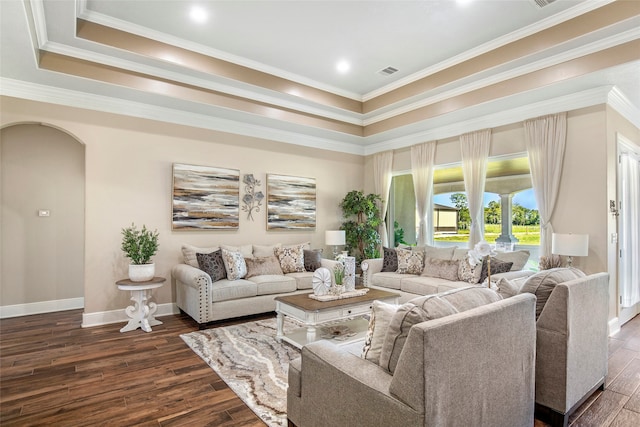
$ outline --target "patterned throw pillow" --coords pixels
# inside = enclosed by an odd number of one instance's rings
[[[424,268],[424,255],[422,251],[418,251],[401,249],[397,249],[396,253],[398,258],[398,267],[397,272],[401,274],[411,274],[420,275]]]
[[[424,264],[424,268],[421,276],[441,278],[453,281],[458,281],[459,260],[447,260],[435,258],[430,258],[426,257]]]
[[[382,272],[396,272],[398,269],[398,260],[397,253],[395,248],[389,248],[383,247],[383,261]]]
[[[247,269],[246,264],[244,258],[240,252],[230,251],[222,248],[222,256],[227,274],[227,278],[230,280],[237,280],[245,277],[247,273]]]
[[[286,274],[288,273],[303,272],[305,271],[304,260],[304,245],[298,245],[296,246],[276,248],[275,251],[278,257],[282,271]]]
[[[247,279],[255,276],[266,275],[282,275],[283,273],[278,260],[274,255],[266,257],[257,257],[244,259],[247,267],[247,273],[245,277]]]
[[[322,251],[321,249],[311,250],[303,249],[303,259],[305,271],[310,272],[314,272],[319,268],[321,268]]]
[[[391,319],[398,309],[400,305],[391,304],[377,300],[373,301],[369,325],[361,357],[378,365],[382,347]]]
[[[219,249],[210,253],[195,253],[199,267],[211,277],[212,283],[226,278],[227,274],[222,256],[222,250]]]
[[[498,258],[491,257],[490,267],[492,275],[500,273],[504,273],[510,271],[513,264],[513,262],[504,262],[497,259]],[[482,264],[482,268],[480,278],[478,283],[483,283],[487,279],[488,275],[488,257],[486,257]]]
[[[460,260],[458,268],[458,280],[467,282],[473,284],[479,283],[482,270],[482,264],[478,263],[473,267],[469,262],[469,257],[465,257]]]

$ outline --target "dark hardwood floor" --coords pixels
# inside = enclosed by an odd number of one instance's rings
[[[0,426],[52,425],[57,426],[94,426],[98,425],[121,426],[265,426],[262,422],[182,340],[179,334],[197,330],[197,325],[187,316],[167,316],[160,318],[165,324],[157,326],[149,334],[138,330],[121,334],[119,324],[84,329],[80,327],[82,310],[63,312],[0,320]],[[640,426],[640,316],[624,326],[619,334],[610,339],[609,375],[605,392],[598,391],[572,417],[573,426]],[[537,420],[536,427],[545,426]]]

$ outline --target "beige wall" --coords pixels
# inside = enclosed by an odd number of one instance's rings
[[[160,249],[154,260],[157,266],[157,274],[170,278],[170,268],[181,260],[180,245],[185,242],[195,245],[290,243],[310,241],[315,248],[324,248],[324,231],[340,226],[341,216],[338,204],[347,192],[363,186],[363,157],[302,147],[265,140],[133,118],[6,97],[1,97],[2,126],[22,121],[36,121],[50,124],[69,132],[86,146],[86,213],[84,282],[85,314],[120,309],[127,305],[129,296],[117,290],[113,282],[127,275],[127,262],[120,250],[120,230],[133,222],[160,231]],[[171,230],[171,194],[172,166],[173,162],[239,169],[241,174],[251,173],[262,182],[261,190],[266,191],[265,180],[267,172],[316,178],[317,192],[317,226],[315,231],[302,232],[266,231],[265,210],[254,215],[255,221],[251,223],[241,211],[239,230],[229,231],[178,232]],[[175,301],[173,286],[165,286],[158,291],[156,301],[161,304]]]
[[[2,249],[1,258],[0,305],[4,306],[84,297],[84,146],[67,134],[56,129],[38,124],[22,124],[5,128],[0,131],[2,207],[1,222]],[[38,210],[49,210],[50,217],[38,217]]]

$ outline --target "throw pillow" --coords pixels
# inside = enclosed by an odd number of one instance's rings
[[[506,262],[512,262],[513,264],[510,271],[519,271],[523,269],[527,262],[530,256],[530,252],[526,250],[517,250],[519,251],[507,252],[502,252],[498,253],[495,257],[501,261]]]
[[[391,319],[398,309],[400,305],[386,303],[375,299],[372,306],[369,325],[361,357],[374,363],[379,365],[379,360],[382,347]]]
[[[454,253],[458,246],[448,247],[435,247],[426,245],[424,250],[425,258],[449,260],[453,259]]]
[[[423,252],[419,251],[415,251],[403,249],[397,249],[398,265],[397,272],[401,274],[411,274],[420,275],[424,268],[424,256]]]
[[[497,259],[498,258],[491,257],[490,267],[492,275],[496,274],[503,273],[510,271],[513,264],[513,262],[504,262]],[[480,278],[478,283],[484,283],[488,276],[488,267],[489,269],[488,257],[485,257],[482,264]]]
[[[396,272],[398,268],[398,260],[397,253],[395,248],[389,248],[383,247],[383,263],[381,272]]]
[[[222,255],[222,251],[219,249],[210,253],[196,253],[197,262],[200,267],[200,269],[207,273],[211,277],[212,283],[226,278],[226,271]]]
[[[546,303],[557,284],[587,276],[584,272],[574,268],[553,268],[553,269],[541,271],[529,277],[521,288],[519,293],[533,293],[537,297],[536,306],[536,320],[538,319]]]
[[[255,276],[268,275],[282,275],[283,273],[278,260],[274,255],[266,257],[259,257],[249,258],[245,259],[247,270],[245,278],[250,278]]]
[[[210,247],[206,248],[198,247],[187,244],[183,244],[181,249],[183,256],[183,261],[184,263],[196,268],[200,268],[196,257],[196,253],[202,253],[209,254],[221,248],[217,247]]]
[[[314,272],[323,265],[321,265],[322,255],[322,249],[311,250],[303,249],[303,259],[305,271]]]
[[[496,284],[496,288],[497,292],[501,295],[503,299],[509,298],[518,294],[519,290],[517,285],[511,281],[505,278],[501,278]]]
[[[279,260],[282,271],[286,274],[288,273],[303,272],[305,271],[303,245],[298,245],[289,247],[287,246],[276,248],[275,251]]]
[[[440,278],[453,281],[458,281],[459,260],[449,260],[425,257],[424,268],[421,276]]]
[[[474,286],[451,290],[443,293],[417,297],[400,306],[390,321],[383,343],[379,361],[379,365],[390,372],[394,372],[411,327],[422,322],[461,312],[493,302],[498,301],[502,298],[493,290],[481,287]]]
[[[477,263],[474,267],[470,263],[468,257],[465,257],[459,260],[458,277],[460,281],[464,281],[473,284],[479,283],[482,270],[482,264]]]
[[[222,248],[222,256],[227,274],[227,278],[230,280],[237,280],[242,278],[246,276],[247,270],[246,264],[243,256],[240,252],[232,251]]]
[[[253,245],[253,256],[261,258],[271,256],[275,256],[275,250],[276,248],[282,246],[279,243],[275,245],[269,245],[265,246],[261,245]]]

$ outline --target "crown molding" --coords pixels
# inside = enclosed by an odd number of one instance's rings
[[[615,87],[608,93],[607,104],[615,110],[636,127],[640,129],[640,109],[638,109],[625,97],[623,93],[618,90],[619,89]]]
[[[549,28],[604,6],[616,0],[591,0],[579,4],[562,12],[515,31],[504,36],[483,44],[473,49],[464,52],[439,63],[433,67],[429,67],[375,90],[363,95],[362,100],[367,101],[429,76],[438,72],[457,65],[463,62],[491,51],[513,42]]]
[[[337,95],[358,101],[362,101],[362,95],[328,85],[319,82],[287,71],[212,48],[198,43],[192,42],[147,28],[127,22],[87,9],[85,0],[78,0],[77,16],[82,19],[143,37],[215,58],[266,73]]]
[[[364,150],[360,143],[362,137],[353,137],[353,142],[340,141],[333,138],[315,136],[275,127],[253,124],[248,121],[234,120],[153,105],[114,98],[105,96],[35,84],[12,79],[0,78],[0,95],[13,97],[54,104],[158,121],[241,135],[307,147],[358,155],[364,155]]]
[[[382,151],[405,148],[409,146],[427,141],[438,140],[457,136],[466,133],[488,128],[493,128],[523,121],[535,117],[583,108],[595,105],[607,103],[608,97],[613,88],[612,86],[604,86],[576,93],[542,101],[515,108],[511,108],[500,112],[476,117],[470,119],[392,139],[377,143],[370,144],[365,147],[365,155],[371,155]]]

